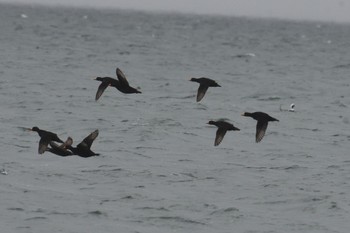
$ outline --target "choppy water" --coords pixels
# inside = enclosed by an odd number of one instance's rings
[[[17,7],[0,4],[0,83],[1,123],[0,132],[1,154],[0,165],[8,174],[0,176],[0,212],[1,232],[153,232],[277,232],[348,232],[350,211],[350,149],[349,116],[350,25],[326,24],[205,16],[149,14],[136,12],[74,9]],[[48,153],[37,155],[38,134],[20,129],[35,126],[58,133],[61,138],[72,136],[76,144],[97,127],[101,132],[91,148],[102,156],[86,159],[72,156],[64,158]],[[125,95],[112,88],[107,89],[99,101],[95,103],[94,98],[99,83],[91,79],[97,76],[114,76],[116,67],[120,67],[128,77],[130,84],[141,88],[142,95]],[[240,115],[243,111],[265,111],[281,121],[270,123],[265,137],[259,145],[254,142],[255,121]],[[216,128],[207,126],[208,119],[229,118],[241,131],[228,133],[218,148],[213,146]],[[194,102],[198,84],[187,81],[191,77],[205,76],[215,79],[222,87],[209,89],[201,103]],[[292,103],[296,104],[296,112],[280,111],[280,105],[286,109]],[[256,55],[251,57],[240,56],[249,53]]]

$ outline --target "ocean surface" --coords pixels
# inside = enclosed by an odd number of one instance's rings
[[[1,232],[11,233],[84,232],[162,233],[176,232],[213,233],[278,233],[297,232],[320,233],[348,233],[350,228],[350,24],[342,24],[198,15],[147,13],[130,11],[0,5],[0,117],[1,121],[0,134],[0,214]],[[23,130],[34,126],[54,132],[64,139],[71,135],[75,145],[96,128],[101,132],[91,147],[100,157],[82,158],[77,156],[61,157],[47,152],[42,155],[37,154],[39,137],[37,133]],[[115,77],[116,66],[123,70],[131,86],[139,87],[143,94],[126,95],[109,86],[98,102],[94,100],[99,82],[92,79],[98,76]],[[244,112],[265,111],[280,122],[270,122],[265,136],[261,143],[255,143],[255,120],[240,115]],[[216,127],[207,125],[208,120],[227,119],[242,131],[228,132],[220,145],[214,148]],[[215,79],[222,87],[209,88],[201,103],[196,102],[197,83],[189,82],[190,77],[203,77]],[[295,102],[295,112],[284,111]]]

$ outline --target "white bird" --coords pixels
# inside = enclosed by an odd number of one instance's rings
[[[287,111],[292,112],[294,112],[295,111],[294,106],[295,108],[295,104],[293,102],[290,106],[289,110]]]
[[[4,169],[3,168],[0,172],[0,174],[7,175],[9,173]]]
[[[284,111],[295,112],[295,105],[296,104],[292,103],[289,108],[290,109],[283,109],[282,107],[282,103],[280,106],[280,111]]]

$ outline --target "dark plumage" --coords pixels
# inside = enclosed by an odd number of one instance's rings
[[[68,137],[66,141],[67,142],[62,143],[61,145],[57,145],[56,143],[52,141],[48,144],[50,144],[50,147],[47,148],[47,152],[48,151],[54,154],[64,157],[73,155],[73,154],[69,149],[68,151],[67,147],[72,145],[73,141],[71,137]]]
[[[108,77],[98,77],[94,80],[101,81],[101,84],[100,84],[96,93],[95,100],[97,101],[101,96],[105,90],[108,86],[115,86],[119,85],[119,84],[118,80]]]
[[[241,115],[244,116],[251,117],[256,120],[257,120],[256,131],[256,141],[257,143],[261,141],[265,134],[268,124],[269,121],[279,121],[279,120],[274,118],[263,112],[255,112],[251,113],[247,112],[245,112]]]
[[[95,131],[91,133],[80,143],[75,147],[71,146],[72,145],[67,145],[67,148],[75,155],[81,156],[82,157],[86,157],[96,156],[100,155],[94,152],[90,149],[93,142],[97,137],[100,131],[96,130]]]
[[[214,146],[218,146],[220,144],[224,137],[227,131],[239,131],[240,129],[235,127],[233,124],[220,120],[218,121],[209,121],[208,124],[217,126],[218,128],[217,133],[216,131],[216,136],[214,144]]]
[[[200,85],[197,92],[197,102],[199,102],[204,96],[209,87],[220,87],[220,85],[216,83],[217,82],[213,80],[208,78],[202,77],[200,78],[191,78],[190,81],[199,83]]]
[[[110,77],[99,77],[95,78],[95,80],[103,82],[99,85],[96,95],[95,100],[97,101],[103,93],[108,86],[112,86],[116,88],[121,92],[127,94],[137,93],[141,93],[140,91],[130,86],[125,76],[122,71],[118,68],[116,69],[116,73],[118,80],[115,79]]]
[[[62,140],[58,138],[57,134],[47,131],[39,129],[37,126],[34,127],[30,129],[30,127],[28,130],[37,132],[39,135],[41,139],[40,138],[38,152],[39,154],[43,154],[47,149],[48,145],[51,141],[54,141],[62,143],[64,142]]]

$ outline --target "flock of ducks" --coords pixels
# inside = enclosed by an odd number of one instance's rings
[[[87,136],[76,146],[72,146],[73,142],[73,138],[68,137],[66,141],[62,141],[55,133],[39,129],[36,125],[32,128],[28,128],[28,130],[37,132],[40,138],[38,150],[39,155],[47,151],[60,156],[68,156],[77,155],[84,158],[94,156],[98,156],[99,154],[92,151],[91,146],[94,140],[98,137],[99,131],[95,130]],[[116,72],[117,79],[109,77],[97,77],[94,79],[101,82],[97,90],[95,98],[96,102],[100,98],[108,86],[114,87],[121,92],[126,94],[141,93],[138,89],[130,86],[123,72],[117,67]],[[262,112],[252,112],[254,113],[244,112],[242,116],[250,117],[257,121],[255,139],[257,143],[263,139],[269,122],[272,121],[280,121],[277,119],[272,117],[266,113]],[[214,146],[218,146],[222,141],[227,131],[237,131],[241,130],[232,124],[223,120],[214,121],[210,120],[207,124],[218,127],[214,143]],[[209,87],[220,87],[220,85],[214,80],[204,77],[199,78],[191,78],[190,81],[199,83],[196,100],[198,102],[202,100],[206,93]],[[290,111],[294,111],[294,104],[292,104],[290,110]],[[56,142],[60,143],[62,144],[57,144]]]
[[[256,130],[256,141],[257,143],[261,141],[265,134],[269,121],[280,121],[270,116],[266,113],[262,112],[255,112],[251,113],[247,112],[243,112],[242,116],[251,117],[257,121]],[[218,146],[222,141],[227,131],[239,131],[240,129],[236,127],[232,124],[222,120],[217,121],[210,121],[206,124],[218,126],[216,133],[216,138],[215,136],[214,146]],[[216,81],[208,78],[202,77],[200,78],[191,78],[190,81],[196,82],[200,84],[197,93],[197,102],[201,101],[209,87],[221,87]]]

